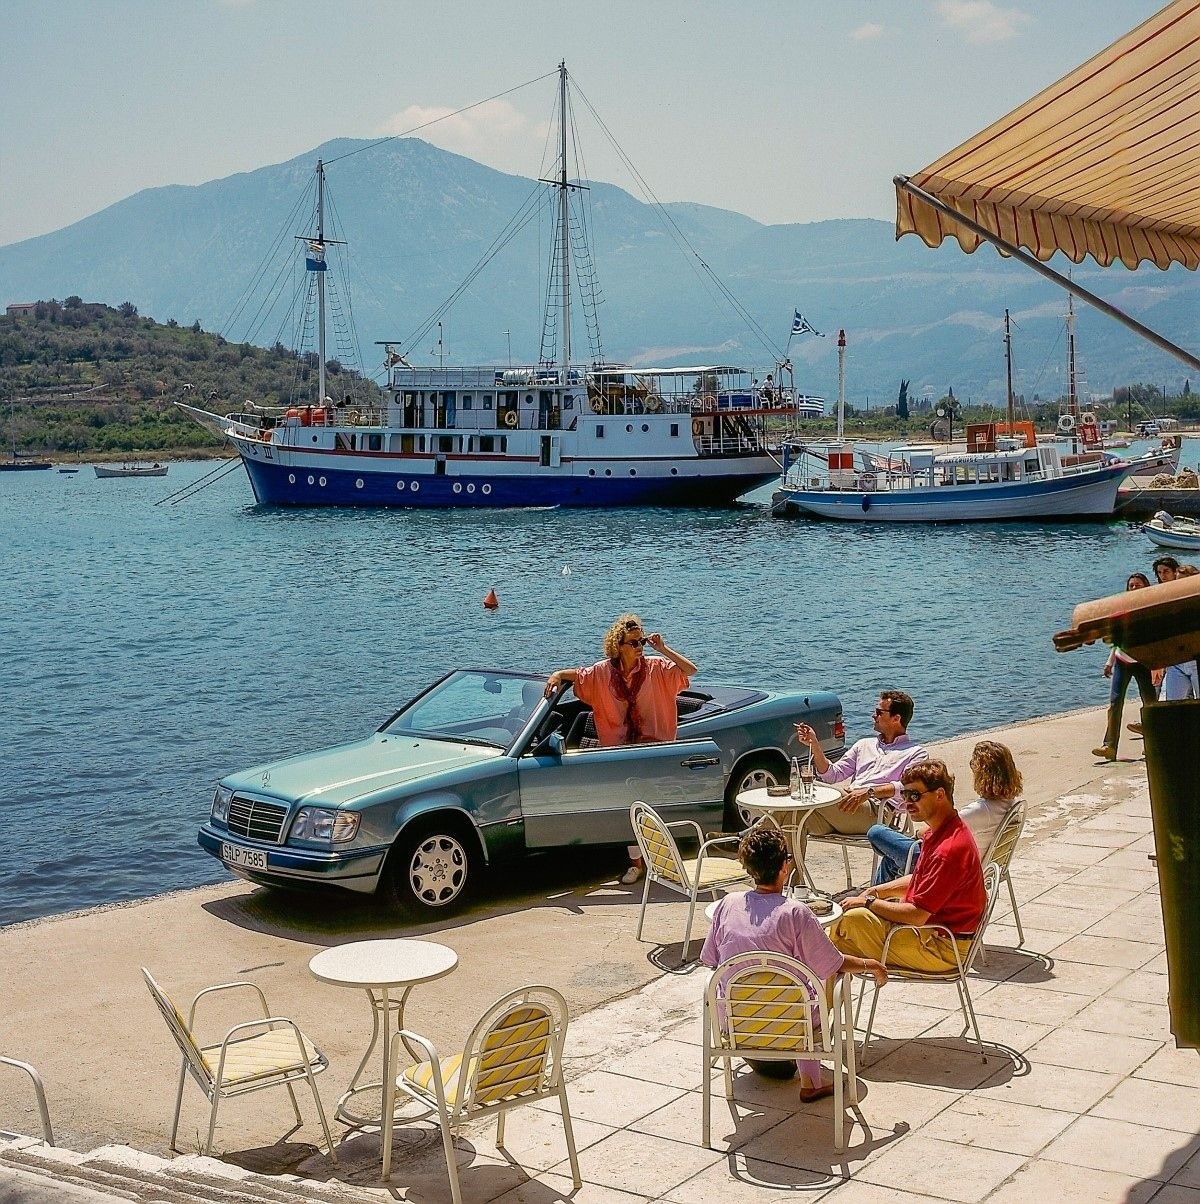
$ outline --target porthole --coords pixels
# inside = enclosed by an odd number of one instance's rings
[[[674,476],[678,475],[678,469],[676,468],[672,468],[671,471],[671,475]]]
[[[326,487],[326,479],[324,476],[320,476],[318,481],[319,487]]]
[[[627,424],[626,429],[627,433],[632,433],[633,429],[634,429],[632,424]]]
[[[314,435],[312,437],[312,442],[317,444],[318,440],[318,436]]]
[[[468,484],[466,487],[466,492],[469,494],[473,494],[475,491],[475,484]]]
[[[455,494],[461,493],[462,489],[461,483],[455,482],[452,488]]]
[[[289,484],[295,484],[296,479],[294,474],[289,474],[288,477]]]
[[[635,469],[631,468],[629,470],[629,475],[632,477],[637,475]]]
[[[314,478],[311,474],[307,478],[307,482],[310,486],[314,484]]]
[[[595,469],[590,469],[589,472],[589,476],[593,477],[597,474],[596,473]]]
[[[419,482],[415,481],[411,483],[411,491],[415,493],[419,491]]]
[[[361,490],[363,487],[363,480],[360,478],[356,480],[355,485],[357,489]]]
[[[611,469],[606,469],[605,472],[605,476],[607,477],[611,477],[612,473]]]
[[[402,492],[405,488],[405,482],[402,480],[398,480],[396,484],[397,490]]]
[[[649,428],[648,424],[642,424],[641,429],[643,433],[648,432]]]
[[[481,488],[481,492],[485,495],[490,495],[492,491],[492,488],[490,484],[484,484]]]

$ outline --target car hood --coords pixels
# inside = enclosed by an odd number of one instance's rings
[[[368,739],[292,757],[228,775],[222,779],[222,785],[260,797],[273,797],[285,802],[343,806],[368,797],[484,763],[503,756],[502,750],[420,737],[376,734]]]

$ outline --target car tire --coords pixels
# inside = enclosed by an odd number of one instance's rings
[[[784,757],[777,753],[759,753],[751,756],[739,763],[730,779],[725,792],[725,805],[723,823],[724,831],[739,832],[750,826],[760,816],[741,811],[736,802],[736,796],[746,790],[784,784],[788,781],[789,767]]]
[[[385,864],[379,890],[386,905],[416,918],[427,919],[454,914],[467,903],[477,884],[481,869],[476,840],[463,823],[447,816],[415,821],[402,832],[392,847]]]

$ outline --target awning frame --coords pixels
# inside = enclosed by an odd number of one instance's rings
[[[970,217],[912,183],[910,177],[899,175],[892,180],[896,188],[905,191],[963,226],[1007,255],[1019,261],[1120,323],[1196,371],[1200,373],[1200,359],[1186,351],[1113,305],[1047,265],[1025,250],[1006,241]]]

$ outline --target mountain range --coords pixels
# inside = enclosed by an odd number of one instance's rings
[[[346,358],[353,328],[369,373],[382,359],[374,342],[393,341],[415,362],[474,363],[537,361],[551,232],[544,210],[492,258],[498,234],[541,196],[536,180],[503,173],[413,137],[378,144],[338,138],[292,160],[198,185],[147,189],[60,230],[0,248],[0,301],[7,303],[74,295],[115,305],[130,299],[144,314],[219,331],[232,341],[293,343],[281,311],[248,298],[256,282],[269,284],[268,251],[311,229],[296,203],[312,185],[316,160],[325,160],[335,237],[345,239],[352,304],[333,323],[342,338],[330,353]],[[1015,390],[1027,397],[1055,398],[1065,390],[1064,292],[986,247],[968,257],[952,242],[933,252],[912,236],[896,243],[891,223],[861,218],[769,226],[736,212],[691,203],[651,204],[610,183],[592,182],[576,214],[590,229],[593,263],[576,261],[576,271],[597,281],[599,344],[589,342],[583,321],[573,325],[575,357],[644,364],[737,363],[766,374],[773,354],[753,332],[756,324],[777,348],[786,348],[794,309],[827,337],[799,336],[789,346],[798,389],[836,396],[838,328],[847,330],[847,396],[857,407],[893,405],[902,377],[915,398],[953,391],[961,400],[1001,402],[1004,396],[1003,311],[1012,311]],[[1183,269],[1100,269],[1090,262],[1073,269],[1076,279],[1182,346],[1196,343],[1198,282]],[[1086,394],[1141,380],[1180,391],[1185,367],[1096,311],[1078,305],[1078,355]],[[412,338],[481,260],[491,262],[444,313],[440,348],[436,328]],[[700,260],[737,300],[750,323],[733,311]],[[737,170],[734,162],[700,157],[697,170]]]

